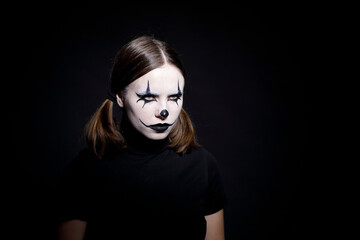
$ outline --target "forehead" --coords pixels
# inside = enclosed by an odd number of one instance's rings
[[[172,92],[177,91],[178,85],[182,90],[184,86],[184,78],[180,71],[177,67],[170,65],[166,64],[147,73],[136,80],[129,85],[129,89],[132,89],[136,91],[144,91],[147,87],[149,81],[150,90],[153,92],[159,92],[157,93],[166,92]]]

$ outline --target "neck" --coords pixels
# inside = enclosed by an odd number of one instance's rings
[[[135,129],[128,119],[126,115],[122,118],[121,125],[121,131],[125,139],[126,144],[130,152],[141,154],[148,154],[161,152],[167,148],[169,144],[169,142],[168,138],[167,138],[160,140],[153,140],[148,138],[141,133]]]

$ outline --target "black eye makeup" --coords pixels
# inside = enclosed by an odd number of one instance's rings
[[[182,94],[176,94],[174,95],[170,95],[168,98],[169,101],[173,101],[177,104],[178,104],[178,100],[182,100],[181,99]]]
[[[153,101],[157,101],[156,98],[157,95],[156,95],[152,93],[151,92],[149,84],[149,80],[147,83],[147,88],[145,92],[143,93],[139,93],[141,94],[136,93],[136,95],[140,98],[135,102],[144,101],[143,107],[148,103]]]
[[[148,81],[146,90],[142,93],[136,93],[136,95],[140,98],[135,102],[144,101],[143,108],[145,105],[146,104],[155,101],[157,102],[157,98],[160,96],[158,94],[154,93],[151,92],[150,88],[149,79]],[[176,93],[169,95],[168,96],[168,101],[172,101],[176,103],[178,106],[178,101],[182,99],[181,98],[183,94],[181,90],[180,91],[179,80],[178,83],[178,88],[177,93]]]
[[[169,95],[168,100],[170,101],[174,101],[178,106],[178,100],[181,100],[182,94],[182,93],[179,86],[179,80],[178,82],[178,92],[175,94]]]

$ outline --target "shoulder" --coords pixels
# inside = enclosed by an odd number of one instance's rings
[[[185,153],[185,157],[189,157],[190,158],[195,159],[204,163],[208,167],[216,167],[217,165],[217,160],[215,156],[209,151],[205,148],[201,146],[200,146],[195,149],[194,149],[190,152],[186,154]]]
[[[216,162],[217,161],[215,156],[209,151],[205,148],[201,146],[196,149],[199,153],[200,154],[208,161]]]

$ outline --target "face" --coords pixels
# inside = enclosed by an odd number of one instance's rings
[[[124,108],[131,123],[137,130],[149,139],[158,140],[166,138],[169,134],[178,119],[183,103],[183,98],[184,78],[179,69],[172,65],[165,64],[161,67],[157,68],[142,76],[128,85],[123,96],[117,95],[118,104]]]

